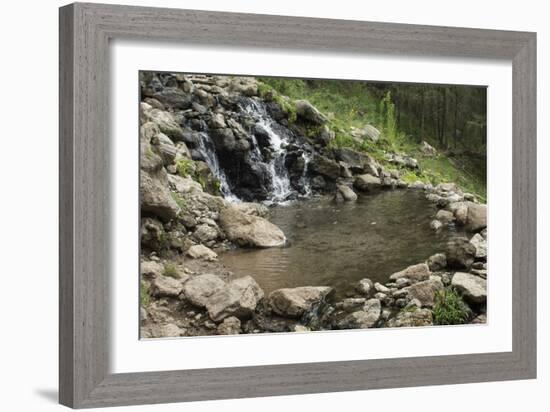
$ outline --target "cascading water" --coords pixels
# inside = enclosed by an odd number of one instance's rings
[[[253,136],[253,143],[252,156],[258,161],[265,163],[269,172],[271,180],[271,194],[266,203],[281,203],[286,201],[293,193],[288,172],[285,165],[286,154],[287,154],[286,148],[289,142],[287,137],[276,132],[273,130],[274,121],[267,113],[265,107],[255,100],[250,99],[248,104],[245,108],[245,110],[265,132],[269,139],[270,152],[269,159],[265,161],[255,137]]]
[[[238,202],[241,200],[232,193],[225,173],[221,167],[220,168],[218,157],[216,153],[214,144],[208,134],[200,131],[198,141],[199,143],[197,149],[207,164],[214,177],[220,182],[220,190],[224,198],[232,202]]]

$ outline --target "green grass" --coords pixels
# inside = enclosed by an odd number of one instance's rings
[[[463,324],[467,322],[471,316],[471,311],[467,305],[455,289],[451,287],[448,287],[436,293],[435,304],[433,310],[434,320],[434,324],[441,325],[450,325]]]
[[[194,163],[191,159],[187,159],[184,158],[176,160],[176,169],[178,174],[182,177],[186,177],[194,173],[195,168]]]
[[[147,285],[142,281],[140,284],[139,294],[140,296],[140,303],[141,307],[146,307],[149,305],[150,301],[150,297]]]
[[[180,279],[182,277],[181,276],[177,269],[175,265],[170,263],[165,263],[164,266],[163,275],[166,276],[176,279]]]

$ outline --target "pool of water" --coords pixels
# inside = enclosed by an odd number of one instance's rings
[[[289,205],[272,207],[268,219],[281,228],[289,241],[285,248],[257,249],[238,249],[227,252],[220,256],[223,263],[238,276],[251,275],[267,293],[279,288],[305,286],[333,286],[339,297],[345,296],[358,280],[367,277],[376,282],[387,282],[389,275],[410,265],[424,261],[432,254],[443,251],[449,237],[456,235],[454,228],[445,228],[437,234],[428,226],[436,212],[435,206],[426,199],[422,191],[396,190],[360,197],[356,203],[337,204],[325,198],[298,201]]]

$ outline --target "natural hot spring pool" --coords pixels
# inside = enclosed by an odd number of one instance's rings
[[[389,275],[410,265],[422,262],[435,253],[443,251],[448,238],[457,235],[452,227],[436,233],[428,226],[436,212],[435,206],[425,198],[423,191],[407,190],[394,190],[361,197],[354,203],[337,204],[326,198],[316,198],[300,201],[284,206],[277,206],[270,209],[269,220],[281,228],[288,239],[287,247],[266,249],[238,249],[225,253],[220,257],[223,263],[238,276],[251,275],[267,293],[280,288],[304,286],[333,286],[340,297],[350,291],[358,280],[367,277],[376,282],[387,283]]]

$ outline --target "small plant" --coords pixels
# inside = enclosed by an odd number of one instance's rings
[[[167,276],[175,279],[179,279],[182,277],[181,276],[176,267],[176,266],[170,263],[166,263],[164,266],[163,276]]]
[[[450,325],[463,324],[467,322],[471,316],[471,310],[458,293],[453,287],[448,287],[436,293],[435,300],[435,304],[433,310],[434,320],[434,324],[441,325]]]
[[[176,169],[178,174],[182,177],[186,177],[193,173],[194,171],[194,163],[192,160],[183,158],[181,159],[176,160]]]
[[[141,280],[140,285],[139,294],[141,307],[146,307],[149,305],[150,301],[150,296],[148,292],[148,288],[146,284],[142,281]]]

